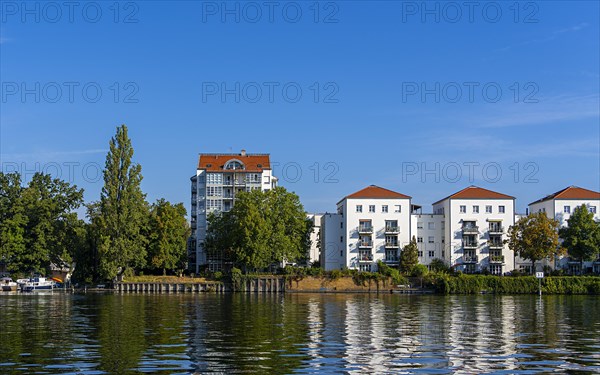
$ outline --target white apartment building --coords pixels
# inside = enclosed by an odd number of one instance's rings
[[[322,219],[321,230],[322,245],[321,262],[322,267],[327,270],[346,268],[357,269],[363,271],[375,271],[377,260],[393,265],[398,265],[400,249],[410,241],[411,197],[373,185],[366,188],[347,196],[337,203],[337,214],[325,214]]]
[[[320,261],[321,227],[321,221],[324,214],[307,214],[307,218],[312,221],[313,225],[313,229],[310,235],[311,246],[307,255],[307,265],[311,265],[315,263]]]
[[[514,224],[515,216],[515,198],[510,196],[475,186],[471,186],[432,204],[434,213],[444,215],[444,258],[456,269],[468,273],[480,271],[486,268],[490,273],[499,275],[514,269],[514,255],[503,242],[507,237],[508,228]]]
[[[413,211],[411,219],[411,233],[415,235],[418,247],[419,263],[429,266],[432,260],[437,258],[445,261],[446,264],[450,264],[450,259],[446,256],[450,254],[447,250],[444,233],[445,227],[445,219],[443,214],[423,214]]]
[[[203,242],[206,237],[208,214],[212,212],[227,212],[233,207],[237,194],[243,191],[249,191],[257,189],[264,191],[272,189],[277,185],[277,178],[273,176],[271,167],[269,154],[247,154],[244,149],[238,154],[200,154],[195,177],[191,177],[191,228],[192,232],[189,244],[189,253],[190,269],[198,273],[203,265],[214,271],[221,270],[224,264],[224,260],[220,251],[212,254],[206,252],[203,247]]]
[[[598,210],[600,207],[600,193],[587,189],[574,186],[570,186],[566,188],[535,201],[529,204],[529,213],[544,212],[548,217],[559,221],[561,227],[566,227],[571,214],[576,207],[583,205],[588,207],[588,210],[592,212],[596,221],[600,221],[600,214]],[[579,273],[581,265],[580,262],[566,258],[555,260],[554,267],[567,268],[573,273]],[[594,272],[600,273],[600,258],[597,261],[584,263],[584,267],[593,267]],[[517,259],[520,268],[527,269],[531,268],[531,262],[518,258]]]

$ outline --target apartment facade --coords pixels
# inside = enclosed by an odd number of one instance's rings
[[[514,269],[514,255],[503,241],[507,239],[508,228],[514,224],[515,216],[515,198],[504,194],[475,186],[470,186],[432,204],[434,213],[444,215],[444,245],[446,245],[444,259],[457,270],[467,273],[473,273],[487,269],[490,273],[500,275]]]
[[[381,261],[390,265],[399,265],[400,249],[410,241],[410,225],[411,197],[393,191],[372,185],[345,197],[337,203],[337,214],[326,214],[322,223],[322,233],[324,254],[322,254],[322,266],[327,270],[344,268],[357,269],[363,271],[375,271],[377,262]]]
[[[570,186],[533,202],[528,205],[530,213],[544,212],[548,218],[556,219],[562,228],[568,226],[568,220],[576,207],[585,206],[594,214],[594,220],[600,221],[600,193],[587,189],[575,186]],[[549,261],[541,264],[567,269],[572,273],[580,273],[581,262],[565,257],[560,259],[556,259],[553,264]],[[593,272],[600,273],[600,258],[595,261],[583,263],[585,268],[593,268]],[[521,269],[529,270],[531,266],[531,262],[518,258],[517,257],[518,265]]]
[[[195,175],[191,177],[191,228],[192,232],[189,243],[189,265],[191,270],[198,273],[202,267],[207,267],[212,271],[222,270],[225,262],[221,252],[207,252],[203,245],[207,231],[207,217],[212,212],[216,213],[229,211],[235,203],[237,195],[241,192],[255,190],[267,191],[277,186],[277,179],[272,173],[269,154],[249,154],[244,149],[238,154],[200,154]]]

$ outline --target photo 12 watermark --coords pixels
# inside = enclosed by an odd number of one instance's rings
[[[515,183],[538,183],[539,179],[536,177],[540,169],[538,164],[534,162],[527,162],[523,163],[515,162],[509,165],[492,162],[483,163],[474,161],[467,161],[461,162],[452,161],[448,162],[402,162],[401,167],[402,182],[406,183],[410,181],[414,181],[424,183],[438,183],[442,182],[453,183],[463,183],[467,182],[472,183],[478,180],[482,180],[488,183],[497,183],[503,179],[510,179]]]
[[[59,179],[72,184],[81,181],[88,183],[97,183],[103,180],[103,173],[104,167],[100,163],[94,162],[88,162],[84,163],[75,161],[51,162],[13,162],[9,161],[0,163],[0,171],[6,174],[17,173],[20,175],[23,182],[27,182],[37,173],[48,174],[55,178]]]
[[[338,85],[335,81],[320,82],[316,81],[308,84],[291,81],[282,82],[278,81],[267,81],[259,82],[255,81],[243,82],[238,81],[232,82],[222,82],[209,81],[203,82],[201,88],[202,92],[201,97],[202,103],[245,103],[249,104],[262,103],[293,103],[306,102],[330,104],[334,104],[339,102],[339,93],[340,89]]]
[[[44,82],[37,81],[33,82],[2,81],[0,85],[0,99],[1,103],[20,103],[24,104],[29,103],[89,103],[108,102],[128,104],[140,103],[138,96],[140,89],[136,82],[114,82],[107,84],[91,81],[84,82],[72,81],[58,82],[54,81]]]
[[[509,84],[503,84],[491,81],[485,82],[472,81],[458,82],[454,81],[446,82],[419,82],[412,81],[401,83],[401,97],[402,103],[416,102],[425,103],[473,103],[477,102],[488,103],[496,103],[504,99],[508,99],[515,103],[539,103],[537,96],[540,90],[537,82],[512,82]]]
[[[212,23],[234,23],[238,24],[243,23],[248,24],[265,23],[278,24],[285,23],[294,24],[302,22],[307,22],[327,24],[335,24],[339,22],[340,7],[338,2],[329,1],[325,2],[313,1],[301,2],[289,1],[201,1],[201,22],[205,24]]]
[[[2,1],[0,4],[0,20],[2,24],[14,22],[23,23],[47,23],[51,24],[62,23],[88,23],[93,24],[101,22],[107,22],[127,24],[139,23],[139,13],[140,11],[139,2],[127,1]]]
[[[304,179],[312,183],[317,184],[323,183],[326,184],[335,184],[339,183],[338,175],[340,168],[336,162],[329,161],[323,162],[315,161],[314,163],[284,162],[279,162],[275,161],[271,163],[274,176],[278,177],[281,182],[290,183],[298,183]]]
[[[445,23],[449,24],[462,23],[498,23],[502,21],[527,24],[539,22],[540,7],[538,2],[530,1],[415,1],[402,1],[401,6],[401,23]]]

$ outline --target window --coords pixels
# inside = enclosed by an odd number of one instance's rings
[[[499,205],[499,213],[505,213],[505,206],[501,205],[500,207]]]
[[[221,185],[223,182],[223,175],[220,173],[208,173],[207,176],[207,184],[214,184]]]
[[[492,213],[492,206],[490,205],[486,205],[486,213]]]
[[[423,251],[418,251],[418,257],[423,257]]]
[[[358,213],[362,213],[362,205],[356,205],[356,212]]]
[[[370,213],[374,213],[376,209],[375,206],[376,205],[369,205],[369,211]]]
[[[445,256],[445,250],[442,250],[441,255],[443,259]]]
[[[423,237],[417,237],[417,242],[419,243],[423,243]]]
[[[565,207],[564,205],[564,213],[570,213],[570,206],[566,205]]]
[[[432,258],[435,256],[435,252],[433,251],[429,251],[428,254],[429,257]]]
[[[418,222],[417,224],[417,228],[419,229],[423,229],[423,222]]]
[[[589,210],[590,212],[595,214],[596,212],[596,206],[589,206]]]
[[[401,205],[395,205],[395,211],[396,213],[400,213],[401,211]]]
[[[220,186],[208,186],[206,189],[207,193],[207,196],[221,197],[223,192],[223,188]]]
[[[474,205],[473,208],[473,213],[479,213],[479,207],[478,205]]]
[[[434,230],[435,228],[435,223],[433,222],[428,222],[428,229],[430,230]]]
[[[343,250],[340,250],[340,257],[343,257]]]
[[[343,229],[343,222],[340,223],[340,228]]]
[[[342,236],[340,236],[340,242],[343,242],[344,237]]]
[[[460,208],[460,213],[466,213],[466,207],[465,205],[461,205]]]
[[[386,205],[382,205],[382,213],[388,213],[388,206]]]
[[[434,242],[434,236],[428,236],[428,243],[433,244]]]
[[[445,228],[445,221],[442,221],[441,224],[441,229],[444,230]]]

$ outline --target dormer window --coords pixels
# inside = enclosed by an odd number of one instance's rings
[[[226,170],[241,170],[245,169],[244,166],[240,161],[236,160],[230,160],[232,161],[227,162],[224,168]]]

